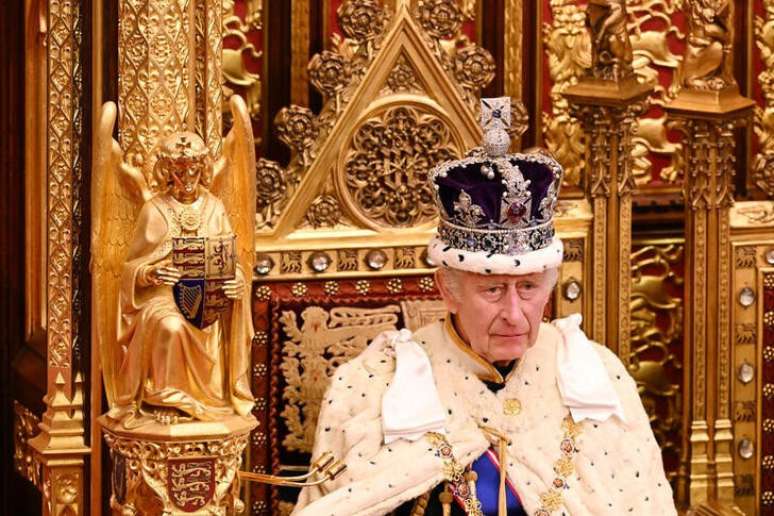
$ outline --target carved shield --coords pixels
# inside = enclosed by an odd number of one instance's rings
[[[199,457],[195,458],[170,459],[167,462],[167,487],[169,498],[174,505],[185,512],[194,512],[206,506],[211,500],[214,494],[216,482],[215,475],[215,457]]]
[[[221,313],[230,306],[230,301],[222,291],[223,281],[235,278],[236,264],[236,239],[234,235],[217,237],[182,237],[173,239],[173,265],[182,271],[182,277],[173,288],[174,299],[183,316],[190,322],[199,328],[206,328],[218,319]]]

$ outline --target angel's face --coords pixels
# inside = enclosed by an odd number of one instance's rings
[[[172,187],[172,194],[179,202],[191,202],[195,201],[198,195],[198,189],[204,168],[205,164],[199,161],[185,163],[185,166],[176,166],[171,169]]]

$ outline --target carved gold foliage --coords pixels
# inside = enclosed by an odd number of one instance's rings
[[[196,110],[196,121],[195,126],[198,134],[202,135],[210,151],[211,156],[216,157],[220,155],[222,144],[223,120],[222,56],[223,44],[223,13],[222,0],[198,0],[195,6],[196,11],[194,16],[196,53],[195,91],[201,92],[195,100]]]
[[[271,227],[298,183],[299,178],[283,168],[275,162],[262,158],[257,161],[256,168],[256,185],[257,189],[256,204],[256,228],[259,230]]]
[[[39,433],[39,427],[40,419],[33,413],[16,400],[14,400],[14,424],[13,428],[14,438],[14,465],[17,473],[28,480],[36,486],[40,486],[40,466],[35,460],[33,451],[29,446],[28,442]]]
[[[550,94],[551,102],[551,113],[543,113],[543,136],[547,147],[564,167],[564,186],[579,187],[584,166],[583,159],[585,149],[581,124],[570,115],[568,101],[561,95],[567,88],[577,82],[591,64],[591,48],[590,39],[585,27],[585,14],[576,4],[575,0],[550,0],[553,22],[543,26],[543,39],[548,59],[549,72],[552,82]]]
[[[245,98],[251,118],[255,120],[259,115],[261,106],[261,79],[259,74],[250,72],[246,63],[250,61],[259,61],[263,56],[263,52],[256,49],[249,40],[247,35],[262,31],[262,0],[248,0],[244,21],[235,11],[235,0],[225,0],[223,4],[223,10],[225,14],[223,21],[223,41],[236,41],[236,48],[223,48],[222,55],[222,71],[225,83],[224,90],[226,100],[235,92],[239,93]]]
[[[670,44],[685,42],[686,36],[673,21],[675,14],[680,12],[683,2],[676,0],[636,0],[626,2],[629,13],[628,28],[634,56],[633,64],[635,72],[639,79],[654,84],[654,89],[649,98],[650,105],[661,107],[675,97],[676,88],[667,88],[658,80],[661,73],[671,76],[675,74],[682,60],[682,56],[673,53],[670,48]],[[632,141],[633,173],[636,184],[641,185],[651,182],[652,176],[651,169],[653,165],[649,153],[669,158],[670,164],[659,171],[659,179],[666,183],[674,183],[682,176],[682,159],[681,144],[670,142],[667,135],[666,116],[662,114],[658,116],[641,116],[635,121]]]
[[[384,95],[407,92],[410,93],[425,93],[422,82],[417,75],[415,69],[410,63],[405,54],[401,54],[387,79],[385,88],[379,94]]]
[[[354,134],[344,158],[344,181],[347,197],[366,218],[388,227],[401,227],[412,226],[431,220],[436,216],[433,191],[427,179],[430,171],[437,163],[457,157],[461,154],[460,145],[453,140],[448,126],[437,115],[420,107],[395,107],[379,113],[363,122]]]
[[[122,497],[117,497],[114,490],[111,502],[113,509],[124,514],[137,514],[170,513],[179,511],[173,500],[168,487],[170,483],[168,462],[185,460],[214,460],[214,492],[204,508],[207,513],[240,513],[244,505],[239,498],[239,482],[235,476],[242,463],[242,454],[248,443],[249,434],[243,423],[232,434],[225,437],[199,441],[178,439],[172,442],[156,441],[146,438],[121,435],[105,429],[104,436],[110,450],[114,468],[113,475],[126,487]]]
[[[653,244],[644,246],[632,253],[631,328],[631,352],[629,369],[638,386],[655,435],[663,451],[676,459],[680,455],[682,440],[680,436],[682,420],[681,392],[679,383],[674,382],[678,372],[682,375],[682,367],[680,346],[683,332],[683,301],[674,294],[682,290],[683,279],[679,272],[684,256],[684,244]],[[667,471],[670,478],[676,475],[677,471]]]
[[[279,165],[266,169],[273,174],[272,181],[279,185],[278,192],[263,205],[272,207],[259,213],[259,229],[271,234],[286,210],[294,229],[350,224],[354,221],[369,228],[419,225],[433,219],[432,196],[425,179],[427,170],[441,159],[460,155],[461,143],[452,138],[470,140],[479,137],[468,123],[476,109],[479,90],[493,79],[494,61],[488,52],[472,43],[462,32],[462,22],[473,17],[475,3],[452,0],[428,0],[392,3],[369,0],[344,0],[336,11],[342,34],[332,36],[329,47],[312,58],[308,67],[310,82],[323,94],[325,102],[319,114],[294,104],[280,111],[275,121],[279,138],[291,148],[291,160],[283,174]],[[340,205],[341,217],[331,217],[333,204],[327,196],[335,197]],[[366,178],[362,172],[364,166],[377,166]],[[368,73],[375,81],[364,87],[361,83]],[[401,95],[416,94],[409,106]],[[323,188],[330,177],[336,189]],[[325,208],[327,215],[320,219],[318,207]],[[460,109],[460,101],[467,103],[471,110]],[[348,109],[355,100],[359,108]],[[383,101],[394,95],[394,102]]]
[[[329,97],[336,96],[349,84],[352,74],[350,64],[345,57],[338,53],[325,50],[321,53],[314,56],[309,64],[310,82],[323,94]]]
[[[395,304],[375,309],[336,307],[329,311],[319,306],[308,306],[301,314],[302,324],[298,324],[296,313],[292,311],[283,311],[279,318],[287,339],[282,342],[283,359],[280,367],[286,384],[283,394],[285,406],[280,415],[289,431],[283,442],[286,449],[304,452],[311,452],[321,402],[335,368],[351,359],[362,351],[370,340],[383,331],[396,329],[400,308]]]
[[[171,2],[155,2],[147,0],[127,0],[119,3],[119,67],[120,71],[119,89],[120,141],[127,162],[142,169],[148,183],[154,190],[157,186],[153,171],[155,161],[154,150],[159,139],[167,134],[171,129],[190,130],[194,123],[193,100],[194,85],[190,74],[181,72],[189,69],[192,50],[189,37],[195,31],[191,15],[191,0],[178,0]]]
[[[435,300],[407,300],[401,301],[401,308],[404,318],[404,326],[411,331],[415,331],[425,326],[444,319],[447,314],[447,310],[446,306],[442,300],[439,299]],[[432,278],[422,278],[426,280]]]
[[[324,194],[315,198],[306,215],[306,220],[313,228],[326,227],[334,227],[341,220],[341,210],[338,199],[334,195]]]
[[[49,5],[48,58],[48,130],[47,134],[48,154],[48,266],[47,275],[48,309],[47,334],[49,367],[69,368],[71,363],[73,321],[72,304],[73,284],[74,232],[78,231],[73,222],[74,216],[73,209],[75,201],[73,185],[81,175],[82,159],[79,148],[82,137],[82,100],[81,96],[82,72],[79,56],[82,36],[80,4],[61,0],[52,0]]]
[[[764,99],[764,106],[755,106],[754,130],[759,142],[760,147],[753,165],[753,184],[769,197],[774,196],[774,0],[764,0],[765,18],[755,16],[755,41],[760,53],[764,65],[758,75],[758,79]]]
[[[730,207],[733,203],[734,150],[734,129],[739,121],[732,120],[719,123],[696,119],[691,119],[685,123],[691,150],[687,165],[690,176],[684,183],[685,197],[693,210],[723,207]]]

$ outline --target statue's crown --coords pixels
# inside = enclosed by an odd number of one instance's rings
[[[175,162],[182,161],[190,162],[193,161],[199,161],[207,157],[209,152],[203,140],[197,134],[190,132],[176,132],[169,135],[162,140],[158,147],[158,158],[161,160],[167,160]]]
[[[472,150],[466,158],[445,162],[433,169],[430,175],[436,194],[436,200],[441,218],[438,230],[438,238],[450,248],[473,252],[482,251],[491,254],[515,256],[547,247],[551,244],[554,236],[553,218],[562,178],[562,167],[545,151],[509,154],[511,115],[511,100],[507,97],[481,100],[481,124],[484,135],[483,146]]]

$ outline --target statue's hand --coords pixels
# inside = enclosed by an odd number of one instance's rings
[[[153,269],[152,276],[157,284],[162,284],[170,286],[174,286],[182,277],[182,272],[177,268],[171,265],[167,262],[162,262]]]
[[[240,277],[235,277],[237,278],[224,281],[222,288],[224,293],[228,298],[232,300],[236,300],[242,297],[245,291],[245,283],[244,279]]]

